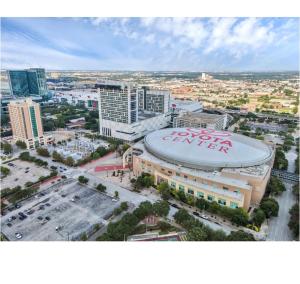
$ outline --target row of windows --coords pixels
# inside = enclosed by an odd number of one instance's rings
[[[224,206],[228,205],[226,200],[224,199],[218,198],[217,203]],[[207,194],[207,200],[211,202],[214,201],[215,201],[215,196]],[[233,208],[238,208],[238,204],[235,202],[230,201],[230,207]],[[197,197],[199,198],[203,198],[205,197],[203,192],[197,191]],[[194,190],[190,188],[187,188],[187,193],[193,195],[194,197],[195,193]],[[185,186],[184,186],[180,184],[178,186],[179,191],[185,192]],[[171,188],[177,189],[176,188],[176,183],[172,181],[170,183]]]
[[[225,186],[223,186],[222,189],[225,190],[229,190],[229,188]],[[204,180],[200,181],[204,184],[208,185],[208,183]],[[176,172],[176,174],[175,172],[176,176],[180,177],[181,175],[180,173]],[[240,193],[240,190],[238,189],[233,192],[237,193]],[[172,175],[173,173],[173,172],[168,170],[168,174]],[[188,176],[187,175],[183,175],[184,178],[187,179],[188,179]],[[161,171],[163,172],[167,171],[163,168],[161,168]],[[194,181],[196,182],[197,181],[195,177],[193,180]],[[215,186],[217,186],[216,184]]]

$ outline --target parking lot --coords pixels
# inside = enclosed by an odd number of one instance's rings
[[[49,170],[42,167],[37,166],[33,163],[32,163],[25,161],[17,160],[12,161],[12,162],[4,164],[2,165],[10,169],[10,174],[6,177],[2,179],[1,184],[1,188],[8,188],[6,187],[12,188],[19,185],[24,188],[25,183],[29,181],[34,182],[38,181],[38,180],[40,176],[46,176],[50,174]]]
[[[11,241],[21,240],[26,241],[54,241],[79,240],[83,233],[91,232],[95,224],[106,224],[114,209],[120,205],[120,202],[104,194],[98,192],[88,187],[79,184],[75,181],[69,181],[69,184],[57,184],[22,202],[21,207],[10,212],[1,218],[1,231]]]

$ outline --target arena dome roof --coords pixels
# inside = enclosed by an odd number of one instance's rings
[[[144,139],[145,146],[148,151],[155,156],[171,163],[186,167],[199,169],[234,168],[240,168],[260,165],[269,161],[272,157],[272,149],[264,143],[258,140],[230,132],[204,128],[170,128],[156,131],[147,135]]]

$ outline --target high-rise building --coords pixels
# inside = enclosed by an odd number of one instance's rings
[[[28,149],[33,149],[41,145],[47,144],[51,141],[51,137],[45,137],[43,130],[41,116],[40,107],[38,103],[33,102],[31,98],[28,98],[23,100],[15,100],[10,102],[8,106],[9,113],[10,119],[13,135],[13,139],[16,143],[16,141],[20,140],[26,143]]]
[[[7,70],[9,82],[10,87],[11,95],[15,97],[25,97],[33,95],[43,96],[46,94],[47,90],[45,70],[41,68],[30,68],[32,69],[20,70]]]
[[[168,91],[145,91],[145,88],[140,88],[133,84],[129,83],[114,81],[105,81],[95,84],[99,91],[99,114],[100,134],[105,136],[112,137],[128,141],[133,141],[141,137],[154,130],[168,126],[170,121],[169,104],[170,95]],[[147,98],[147,93],[150,96]]]

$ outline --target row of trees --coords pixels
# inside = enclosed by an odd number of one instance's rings
[[[69,156],[70,157],[65,158],[60,154],[56,151],[53,151],[52,156],[52,158],[56,161],[64,164],[68,166],[74,166],[75,164],[75,162],[73,158]]]
[[[140,203],[139,207],[134,210],[133,213],[127,213],[122,217],[120,221],[116,222],[112,222],[108,225],[106,234],[105,233],[96,240],[101,241],[121,241],[125,239],[130,235],[134,233],[136,228],[140,221],[141,221],[146,217],[153,214],[161,217],[165,217],[169,212],[169,204],[165,201],[158,201],[153,204],[148,201]]]
[[[36,158],[32,156],[30,156],[29,152],[23,152],[19,155],[19,159],[25,161],[32,162],[39,166],[47,166],[48,164],[47,162],[40,159]]]
[[[226,206],[223,206],[214,201],[210,202],[202,198],[196,198],[192,195],[186,194],[182,191],[178,191],[169,187],[167,183],[164,182],[159,184],[157,188],[161,195],[161,196],[165,201],[172,197],[191,206],[195,206],[201,210],[204,210],[217,215],[221,216],[230,220],[234,224],[238,226],[246,226],[249,222],[249,217],[246,211],[242,208],[238,208],[234,209]]]
[[[282,149],[283,148],[278,147],[276,150],[274,164],[274,168],[280,170],[287,170],[288,166],[288,161],[285,156],[285,154]]]
[[[127,211],[128,210],[128,206],[127,202],[122,202],[119,207],[114,209],[113,214],[116,216],[120,214],[124,211]]]
[[[21,149],[26,149],[27,147],[26,143],[23,141],[19,140],[17,141],[16,142],[16,146],[20,148]]]
[[[293,188],[293,193],[296,199],[296,202],[289,211],[290,217],[290,219],[288,225],[290,229],[293,233],[295,239],[299,240],[299,184],[295,184]]]
[[[175,213],[174,218],[176,223],[180,224],[183,228],[187,230],[187,237],[188,241],[255,241],[255,240],[252,234],[247,233],[243,231],[236,231],[238,232],[233,231],[227,236],[224,231],[220,230],[215,231],[210,228],[191,215],[184,209],[180,209]]]
[[[285,191],[286,189],[284,185],[281,180],[277,177],[271,176],[271,177],[268,184],[266,188],[266,190],[265,194],[268,196],[269,195],[278,195]]]

